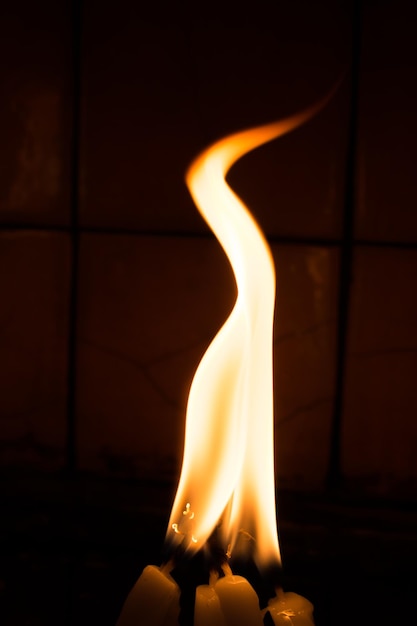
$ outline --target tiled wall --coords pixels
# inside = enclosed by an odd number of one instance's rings
[[[6,9],[0,22],[1,82],[5,88],[0,104],[1,151],[0,208],[1,297],[0,465],[55,470],[75,461],[77,469],[118,476],[177,477],[181,459],[186,399],[191,379],[202,354],[231,308],[235,294],[232,274],[223,254],[194,207],[183,182],[185,168],[200,149],[224,134],[294,112],[321,98],[350,65],[358,23],[352,19],[352,3],[260,1],[249,14],[217,2],[196,9],[194,3],[144,5],[124,0],[114,5],[91,0],[76,4],[21,0]],[[413,78],[417,63],[407,5],[393,14],[393,0],[361,3],[362,28],[357,125],[352,126],[350,112],[356,73],[349,72],[327,108],[299,130],[248,155],[232,169],[228,180],[251,208],[269,238],[276,263],[278,290],[275,336],[275,379],[277,472],[281,486],[320,490],[337,467],[350,488],[385,494],[417,495],[416,357],[417,195],[414,179],[417,92]],[[354,170],[348,165],[353,128],[357,142]],[[356,185],[353,205],[346,202],[348,186]],[[346,211],[353,212],[353,233],[347,232]],[[341,302],[348,306],[346,329]]]

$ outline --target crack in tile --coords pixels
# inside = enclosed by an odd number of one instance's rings
[[[336,320],[333,318],[328,318],[330,319],[323,320],[301,330],[297,330],[278,335],[274,340],[274,344],[278,345],[287,341],[291,339],[296,339],[307,335],[312,334],[317,331],[326,326],[330,326]]]
[[[384,348],[366,351],[352,351],[348,353],[348,357],[363,358],[371,358],[381,356],[385,356],[401,354],[412,354],[417,353],[417,348],[409,347],[395,347],[393,348]]]
[[[297,417],[306,412],[311,411],[330,402],[333,400],[333,396],[325,396],[315,400],[310,403],[296,407],[295,409],[276,422],[277,427],[279,427],[287,422],[292,421]]]

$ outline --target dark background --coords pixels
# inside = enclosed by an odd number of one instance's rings
[[[316,118],[289,135],[245,157],[231,170],[229,181],[253,211],[269,239],[276,262],[278,290],[275,343],[277,485],[285,588],[305,594],[315,603],[317,626],[330,624],[411,623],[416,594],[417,518],[417,281],[416,90],[417,54],[413,2],[388,0],[355,2],[259,0],[249,8],[226,1],[167,3],[17,0],[2,4],[0,24],[0,259],[0,469],[0,622],[6,626],[114,624],[124,598],[145,564],[158,562],[181,463],[186,397],[198,361],[234,302],[234,283],[224,255],[194,208],[183,181],[184,170],[200,149],[227,133],[294,113],[324,96],[344,72],[344,80],[330,103]]]

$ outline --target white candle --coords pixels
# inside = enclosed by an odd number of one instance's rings
[[[259,600],[255,591],[248,581],[243,577],[229,574],[224,577],[219,579],[213,587],[219,599],[221,610],[224,616],[226,626],[263,626],[263,621],[259,605]]]
[[[269,611],[276,626],[314,626],[313,611],[314,607],[307,599],[293,592],[287,592],[279,591],[277,596],[269,600],[267,609],[265,611]]]
[[[150,565],[145,567],[126,600],[116,626],[178,626],[178,620],[180,609],[179,604],[180,590],[177,584],[169,574],[157,566]]]
[[[218,596],[213,586],[209,585],[201,585],[196,588],[194,619],[194,626],[226,626],[223,614],[221,610],[220,601]]]

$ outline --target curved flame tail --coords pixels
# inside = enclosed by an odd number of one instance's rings
[[[187,408],[184,456],[180,480],[170,519],[167,537],[169,541],[181,540],[187,549],[196,550],[203,546],[223,516],[221,530],[226,544],[234,546],[241,528],[255,538],[254,557],[259,567],[281,563],[277,531],[275,500],[273,433],[273,324],[275,300],[275,274],[272,256],[263,234],[248,210],[226,182],[225,177],[229,169],[240,157],[259,146],[295,129],[317,113],[329,99],[330,94],[326,99],[304,112],[281,121],[234,134],[215,143],[196,158],[186,174],[186,181],[196,205],[222,246],[233,268],[238,294],[233,310],[203,356],[192,382]]]

